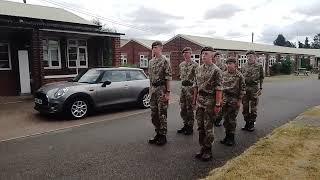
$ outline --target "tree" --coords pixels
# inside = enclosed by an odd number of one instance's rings
[[[99,30],[107,32],[117,32],[117,30],[111,28],[107,28],[105,24],[103,24],[100,20],[96,18],[97,19],[92,19],[91,22],[99,26],[100,26],[99,29]]]
[[[273,43],[275,44],[273,45],[282,46],[286,46],[286,41],[285,37],[281,34],[279,34],[276,39]]]
[[[313,40],[314,40],[312,43],[311,48],[316,49],[320,49],[320,33],[316,34],[318,35],[315,35]]]
[[[311,48],[311,47],[309,43],[308,37],[306,37],[304,45],[304,48]]]
[[[279,34],[275,41],[274,42],[273,41],[274,45],[288,47],[296,47],[293,43],[287,40],[286,39],[282,34]]]
[[[299,41],[298,42],[298,47],[300,48],[304,48],[304,44]]]
[[[286,41],[286,47],[292,47],[296,48],[296,45],[293,43],[289,41]]]

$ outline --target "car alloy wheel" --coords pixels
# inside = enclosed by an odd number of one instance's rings
[[[86,102],[82,100],[76,100],[76,102],[75,100],[71,106],[71,110],[70,108],[72,116],[76,118],[81,118],[83,117],[87,114],[88,110],[88,106]]]

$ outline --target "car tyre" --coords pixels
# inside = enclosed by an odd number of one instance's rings
[[[150,95],[148,90],[144,90],[146,91],[143,91],[139,98],[138,102],[140,107],[146,109],[146,108],[150,108]]]
[[[83,98],[73,98],[67,105],[65,110],[67,115],[71,118],[74,119],[81,119],[85,117],[89,114],[91,108],[89,103],[87,99]]]

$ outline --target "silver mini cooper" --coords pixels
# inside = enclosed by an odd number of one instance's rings
[[[111,105],[133,102],[137,102],[137,104],[143,108],[150,108],[150,99],[149,92],[150,82],[148,78],[145,74],[142,69],[134,68],[120,68],[96,68],[90,69],[80,74],[70,82],[61,82],[46,84],[36,91],[34,100],[35,104],[35,109],[41,113],[50,114],[61,113],[75,119],[83,118],[89,114],[92,110]]]

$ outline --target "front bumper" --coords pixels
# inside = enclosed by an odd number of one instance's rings
[[[35,94],[35,104],[34,109],[42,113],[49,114],[54,114],[63,112],[63,102],[61,102],[57,100],[53,100],[48,98],[44,93],[39,92]],[[41,103],[38,102],[40,101]]]

